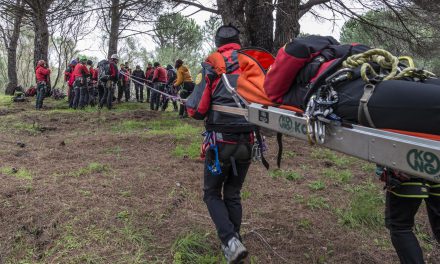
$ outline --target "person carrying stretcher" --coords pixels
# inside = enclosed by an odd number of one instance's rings
[[[232,26],[222,26],[216,31],[215,42],[218,50],[209,56],[202,65],[202,71],[196,81],[196,87],[186,102],[186,106],[189,116],[201,120],[205,120],[205,140],[202,147],[205,157],[204,180],[204,201],[208,208],[209,213],[216,227],[218,235],[221,241],[223,250],[228,263],[240,263],[249,253],[241,241],[240,230],[242,218],[242,208],[240,194],[251,160],[251,152],[253,141],[253,133],[255,126],[246,121],[245,117],[227,114],[212,108],[215,106],[237,107],[236,102],[226,87],[222,77],[225,73],[233,84],[241,73],[237,57],[237,51],[241,48],[238,29]]]
[[[440,82],[431,73],[408,66],[386,51],[374,49],[359,44],[341,45],[332,37],[310,36],[303,38],[298,38],[280,49],[274,62],[267,73],[264,84],[266,95],[276,104],[294,106],[307,117],[312,117],[319,109],[321,117],[348,123],[352,123],[414,135],[422,135],[428,138],[440,134]],[[386,194],[385,223],[390,232],[392,243],[402,264],[424,264],[423,254],[417,239],[413,232],[414,218],[422,201],[425,200],[429,219],[435,239],[440,243],[440,184],[413,177],[392,169],[379,166],[376,173],[385,184]]]

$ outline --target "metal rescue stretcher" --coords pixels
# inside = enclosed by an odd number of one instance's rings
[[[387,167],[395,169],[417,177],[423,178],[435,182],[440,183],[440,141],[431,140],[357,125],[346,125],[338,126],[331,124],[326,124],[325,141],[321,146]],[[274,107],[266,106],[255,103],[248,103],[238,95],[225,76],[222,76],[225,85],[233,95],[234,99],[243,101],[246,105],[245,109],[236,109],[235,114],[244,115],[249,122],[259,126],[304,140],[308,140],[307,127],[307,122],[304,116],[295,112]],[[221,107],[216,107],[222,111]]]

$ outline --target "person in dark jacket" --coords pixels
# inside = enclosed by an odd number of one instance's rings
[[[385,184],[386,194],[385,217],[385,225],[389,230],[392,243],[400,260],[400,264],[424,264],[423,252],[413,231],[415,220],[415,216],[423,200],[425,201],[429,220],[435,240],[440,244],[440,185],[423,179],[411,177],[410,176],[393,169],[377,166],[376,173]]]
[[[151,110],[153,110],[158,111],[160,106],[161,94],[157,91],[163,92],[165,88],[165,86],[167,82],[167,72],[165,68],[161,67],[160,63],[155,61],[154,66],[154,71],[152,80],[154,87],[156,91],[152,91],[151,96],[151,101],[150,106]]]
[[[36,109],[40,111],[43,106],[43,102],[45,97],[48,84],[51,71],[47,66],[46,62],[43,60],[39,60],[41,61],[38,61],[35,74],[36,74],[37,84],[37,90]]]
[[[122,98],[125,94],[125,101],[128,102],[129,100],[130,95],[129,94],[129,81],[130,75],[128,69],[127,69],[125,64],[121,64],[120,67],[119,73],[118,92],[118,98],[117,96],[118,103],[120,103],[122,99]]]
[[[132,77],[134,81],[135,90],[136,94],[136,98],[137,102],[143,102],[143,97],[144,83],[145,81],[144,76],[145,78],[143,70],[141,69],[139,65],[138,64],[132,74]]]
[[[204,176],[204,199],[211,217],[216,227],[218,235],[222,243],[222,248],[228,263],[241,263],[249,253],[241,241],[240,230],[242,219],[242,208],[240,194],[251,160],[251,151],[253,143],[253,133],[255,129],[254,125],[248,123],[244,117],[227,114],[214,110],[212,105],[222,105],[232,107],[237,107],[232,95],[228,92],[220,76],[224,74],[238,76],[241,72],[236,59],[237,50],[241,48],[238,29],[232,26],[221,26],[216,33],[215,40],[218,50],[209,56],[202,65],[202,76],[198,78],[197,87],[187,101],[188,114],[193,118],[205,120],[206,134],[205,143],[202,149],[206,149]],[[231,78],[231,84],[236,85],[232,80],[237,78]]]
[[[176,72],[172,65],[167,65],[167,68],[166,66],[168,80],[166,85],[165,88],[165,93],[175,96],[177,96],[177,92],[173,85],[176,79]],[[162,111],[165,111],[168,106],[168,102],[171,100],[169,98],[164,98],[162,107]],[[171,99],[173,105],[174,111],[177,111],[178,109],[177,101],[172,99]]]
[[[104,87],[104,93],[100,101],[99,107],[102,108],[105,104],[108,109],[112,109],[112,105],[115,88],[115,84],[118,82],[118,78],[119,76],[117,66],[119,58],[117,54],[113,54],[109,60],[108,67],[108,80],[104,81],[100,79],[101,85],[105,86]],[[104,73],[98,72],[98,76],[103,74]]]

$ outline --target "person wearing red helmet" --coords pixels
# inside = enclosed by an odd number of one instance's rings
[[[49,78],[51,71],[47,67],[47,63],[43,60],[39,60],[41,61],[38,61],[35,74],[36,74],[37,86],[37,94],[36,105],[36,109],[39,110],[41,109],[43,105],[43,101],[48,87]]]

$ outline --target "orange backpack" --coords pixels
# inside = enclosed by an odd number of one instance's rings
[[[301,109],[291,106],[282,105],[272,102],[267,95],[264,88],[265,75],[275,60],[274,56],[266,50],[258,48],[244,48],[237,51],[237,58],[240,70],[239,76],[237,81],[236,90],[240,96],[250,102],[261,104],[267,106],[274,106],[293,111],[303,113]],[[218,65],[215,69],[216,73],[220,75],[227,72],[227,66],[224,57],[218,52],[211,54],[210,58],[221,63],[216,63],[213,65]]]

